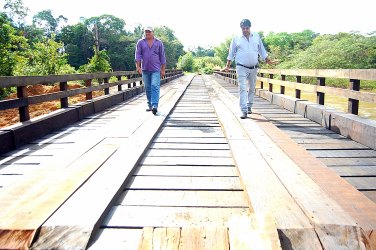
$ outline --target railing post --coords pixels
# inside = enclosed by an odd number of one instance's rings
[[[273,84],[269,82],[269,92],[273,92]],[[274,75],[273,74],[269,74],[269,78],[272,79],[273,79]]]
[[[122,91],[122,84],[119,84],[118,86],[118,90],[119,92]],[[121,76],[117,76],[117,80],[120,81],[121,81]]]
[[[20,122],[24,122],[25,121],[30,120],[29,107],[29,105],[23,107],[19,107],[19,112]],[[17,87],[17,97],[20,98],[26,98],[28,97],[27,90],[26,86],[19,86],[21,87]]]
[[[260,81],[260,88],[263,89],[263,81]],[[260,73],[260,76],[263,78],[264,77],[264,73]]]
[[[280,88],[280,92],[281,94],[285,94],[285,86],[282,86],[281,84]],[[286,75],[281,75],[281,80],[284,81],[286,80]]]
[[[319,92],[317,92],[317,103],[321,105],[324,105],[325,93]],[[320,86],[325,86],[325,78],[321,77],[316,78],[318,79],[317,85]]]
[[[86,80],[85,81],[85,86],[87,87],[91,87],[92,85],[92,79],[88,79]],[[92,91],[88,92],[86,94],[86,100],[91,100],[93,95],[92,96]]]
[[[130,89],[131,87],[131,83],[128,83],[127,88]],[[132,79],[133,77],[132,73],[130,76],[129,74],[129,79]]]
[[[104,90],[104,94],[107,95],[109,95],[109,88],[105,88]],[[109,82],[109,78],[104,78],[103,81],[104,79],[104,84],[110,83]]]
[[[61,108],[65,108],[68,107],[68,97],[65,97],[60,99],[61,107]],[[60,82],[60,91],[64,91],[68,90],[68,87],[67,82]]]
[[[299,89],[295,89],[295,98],[300,99],[301,97],[301,90]],[[296,76],[296,81],[297,83],[301,83],[302,82],[301,77],[302,76]]]
[[[348,101],[348,112],[353,114],[358,115],[359,107],[359,100],[349,98]],[[358,91],[360,90],[360,80],[354,79],[350,79],[349,89],[351,90]]]

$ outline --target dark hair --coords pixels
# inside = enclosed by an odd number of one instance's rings
[[[240,27],[251,27],[251,23],[250,20],[246,19],[243,19],[240,23]]]

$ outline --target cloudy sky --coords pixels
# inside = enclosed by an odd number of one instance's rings
[[[310,29],[321,34],[356,31],[366,34],[376,30],[376,17],[373,6],[374,0],[343,1],[339,0],[317,0],[313,1],[295,0],[264,0],[260,1],[240,0],[224,1],[223,5],[221,1],[207,0],[191,0],[187,1],[159,0],[126,1],[108,0],[103,1],[93,0],[23,0],[24,6],[30,9],[29,14],[30,18],[39,11],[50,9],[55,17],[62,15],[68,18],[69,24],[76,24],[81,16],[87,18],[104,14],[110,14],[123,19],[126,23],[126,30],[133,31],[133,27],[139,24],[145,26],[149,25],[156,26],[164,25],[174,30],[177,37],[187,49],[199,45],[205,47],[218,45],[228,37],[240,32],[239,23],[241,19],[246,18],[252,20],[252,31],[277,32],[300,32],[306,29]],[[4,6],[4,0],[0,0],[0,6]]]

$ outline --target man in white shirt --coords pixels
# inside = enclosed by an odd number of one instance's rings
[[[222,70],[228,71],[231,63],[234,59],[236,63],[236,69],[240,95],[240,107],[242,114],[239,118],[243,119],[247,118],[247,114],[251,114],[256,82],[259,57],[268,64],[272,64],[270,60],[258,33],[250,31],[251,23],[248,19],[243,19],[240,24],[242,31],[242,35],[234,37],[230,45],[226,67]],[[248,94],[247,91],[247,85],[248,87]]]

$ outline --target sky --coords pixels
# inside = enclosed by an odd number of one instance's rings
[[[214,47],[225,41],[229,37],[241,33],[239,23],[244,17],[252,21],[252,31],[262,31],[266,34],[270,32],[299,32],[308,29],[321,34],[335,34],[339,32],[346,32],[357,31],[366,34],[376,30],[376,16],[374,12],[374,0],[359,0],[355,1],[333,0],[314,0],[310,1],[300,0],[234,0],[230,1],[198,0],[181,1],[177,0],[139,0],[129,1],[107,0],[22,0],[25,7],[30,9],[28,23],[33,16],[40,11],[50,9],[55,19],[60,15],[66,16],[69,24],[75,24],[79,22],[80,17],[88,18],[105,14],[113,15],[124,20],[126,24],[125,29],[131,32],[139,23],[143,26],[167,26],[175,32],[175,36],[180,40],[186,49],[197,47]],[[3,7],[5,0],[0,0],[0,6]]]

